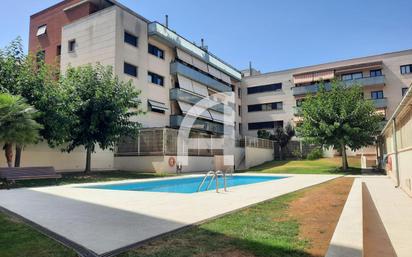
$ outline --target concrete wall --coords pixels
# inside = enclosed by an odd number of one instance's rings
[[[273,149],[259,148],[245,147],[245,168],[247,169],[264,163],[268,161],[270,161],[274,159],[273,153]]]
[[[129,171],[146,172],[168,173],[172,173],[176,172],[176,165],[172,166],[169,165],[169,158],[177,158],[174,156],[130,156],[128,157],[124,156],[119,157],[114,157],[114,166],[116,169]],[[200,157],[194,156],[189,158],[189,162],[188,166],[184,166],[182,172],[206,172],[214,169],[214,157]]]
[[[46,143],[38,143],[40,144],[26,146],[22,152],[21,161],[21,167],[40,166],[52,166],[59,171],[82,171],[85,167],[86,154],[85,150],[81,148],[77,148],[70,153],[64,153],[57,149],[49,148]],[[113,168],[114,157],[113,152],[108,150],[104,151],[98,148],[97,147],[96,153],[92,154],[92,169],[97,170],[112,170]],[[3,153],[0,159],[0,167],[6,167],[7,165],[6,160]]]
[[[398,179],[397,172],[399,175],[399,182],[400,186],[408,195],[412,196],[412,155],[412,91],[409,90],[409,94],[405,98],[397,113],[393,118],[393,119],[385,130],[383,134],[385,145],[384,150],[388,156],[388,161],[385,168],[389,176],[393,179],[396,184],[398,183]],[[395,123],[395,131],[393,125]]]

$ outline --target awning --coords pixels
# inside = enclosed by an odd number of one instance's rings
[[[213,110],[209,110],[210,113],[213,119],[213,121],[217,122],[222,123],[233,126],[234,124],[234,118],[229,115],[226,115],[222,113]]]
[[[193,59],[191,55],[183,51],[178,48],[177,49],[177,57],[181,60],[187,63],[192,65],[193,63]]]
[[[159,102],[151,100],[148,100],[148,103],[152,109],[154,109],[164,111],[168,110],[167,106],[166,105],[166,104]]]
[[[185,77],[178,74],[179,87],[185,90],[202,96],[207,97],[209,96],[207,86],[191,80]]]
[[[328,70],[324,71],[312,72],[309,73],[293,75],[294,83],[294,84],[298,84],[309,83],[316,81],[327,80],[333,79],[335,75],[334,72],[334,70]]]
[[[209,96],[207,87],[197,82],[193,81],[192,80],[192,84],[194,92],[197,94],[207,97]]]
[[[209,111],[206,109],[202,107],[198,106],[193,106],[190,104],[184,102],[178,101],[179,106],[183,114],[187,114],[193,116],[193,117],[197,117],[213,121],[213,119]]]
[[[209,74],[210,74],[215,77],[219,79],[221,79],[221,72],[217,69],[213,67],[210,65],[208,65],[208,70]]]
[[[36,35],[38,37],[46,34],[47,32],[47,25],[43,25],[39,27],[38,28]]]

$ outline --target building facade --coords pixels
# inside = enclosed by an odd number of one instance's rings
[[[256,137],[259,129],[272,130],[289,122],[295,124],[299,123],[298,109],[300,104],[308,94],[316,93],[319,81],[323,81],[327,84],[333,79],[343,80],[346,85],[359,84],[363,87],[365,98],[373,101],[378,111],[389,117],[394,111],[402,96],[412,81],[412,50],[378,55],[262,74],[252,68],[242,72],[213,55],[203,44],[197,45],[172,30],[165,24],[150,21],[124,6],[113,0],[65,0],[31,16],[30,25],[29,51],[45,58],[46,62],[58,65],[63,73],[69,66],[75,66],[99,63],[112,66],[116,75],[125,80],[130,80],[141,92],[142,109],[147,113],[137,119],[147,131],[148,137],[142,138],[137,142],[127,142],[121,145],[116,155],[104,168],[110,169],[122,164],[125,159],[136,153],[140,157],[156,159],[162,169],[166,167],[167,159],[175,154],[175,150],[168,150],[171,139],[166,136],[171,130],[180,128],[193,105],[201,103],[201,107],[192,127],[193,134],[201,138],[218,138],[224,135],[224,128],[230,128],[238,140],[245,136]],[[198,160],[216,155],[212,145],[206,152],[198,150],[193,156]],[[244,151],[238,151],[238,163],[245,160]],[[229,107],[233,111],[229,119],[225,110]],[[162,137],[161,143],[154,140]]]

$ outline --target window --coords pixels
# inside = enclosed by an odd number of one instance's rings
[[[149,71],[148,74],[148,82],[151,83],[156,84],[162,86],[164,86],[164,77]]]
[[[138,37],[135,36],[125,31],[124,34],[124,42],[136,47],[138,46]]]
[[[242,110],[241,105],[238,105],[238,115],[241,116],[242,114]]]
[[[282,89],[282,83],[275,83],[277,84],[272,84],[259,86],[251,87],[247,88],[247,94],[253,94],[266,92],[277,91]]]
[[[71,53],[69,52],[74,52],[75,50],[76,42],[73,38],[73,40],[70,40],[68,43],[68,52]]]
[[[406,96],[405,95],[408,89],[408,87],[405,87],[400,90],[402,90],[401,93],[402,91],[402,96]]]
[[[39,26],[37,31],[36,36],[39,37],[47,34],[47,25],[42,25],[40,26]]]
[[[408,64],[410,65],[406,65],[400,66],[401,75],[402,74],[407,74],[412,73],[412,64]]]
[[[148,47],[148,52],[153,55],[159,58],[164,59],[164,51],[157,47],[151,44],[149,44]]]
[[[242,131],[242,123],[240,123],[238,124],[239,128],[239,132],[241,135]]]
[[[41,50],[37,52],[36,55],[36,61],[37,63],[44,62],[45,60],[46,51],[45,50]]]
[[[166,104],[156,101],[152,100],[148,100],[148,109],[149,111],[159,113],[164,114],[166,110],[168,110],[168,108],[166,106]]]
[[[137,72],[137,67],[134,65],[124,62],[124,73],[134,77],[137,77],[138,71]]]
[[[344,81],[349,80],[353,80],[363,78],[363,73],[361,72],[355,72],[357,73],[343,74],[341,75],[341,79]]]
[[[371,99],[383,99],[384,97],[383,91],[372,91],[371,94]]]
[[[61,45],[58,45],[56,48],[56,56],[61,56]]]
[[[272,103],[258,104],[252,105],[248,105],[248,112],[269,111],[274,110],[282,110],[283,108],[283,103],[281,102],[274,102]]]
[[[283,121],[271,121],[267,122],[262,122],[248,123],[248,129],[250,130],[267,129],[273,129],[279,127],[283,127]]]
[[[242,93],[241,88],[238,88],[238,98],[242,98]]]
[[[371,70],[370,73],[370,77],[373,77],[382,76],[382,70],[380,69],[376,69],[378,70]]]

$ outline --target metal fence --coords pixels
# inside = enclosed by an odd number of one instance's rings
[[[134,138],[130,137],[121,139],[116,148],[116,155],[121,156],[152,156],[177,155],[178,147],[178,130],[169,128],[152,128],[148,129],[141,129],[139,133]],[[203,132],[192,131],[189,136],[191,139],[191,144],[187,150],[187,154],[190,156],[208,156],[223,155],[223,145],[218,139],[222,138],[221,136],[208,134]],[[250,137],[237,138],[233,144],[235,147],[248,147],[273,149],[273,141]],[[227,140],[225,142],[227,145]]]

